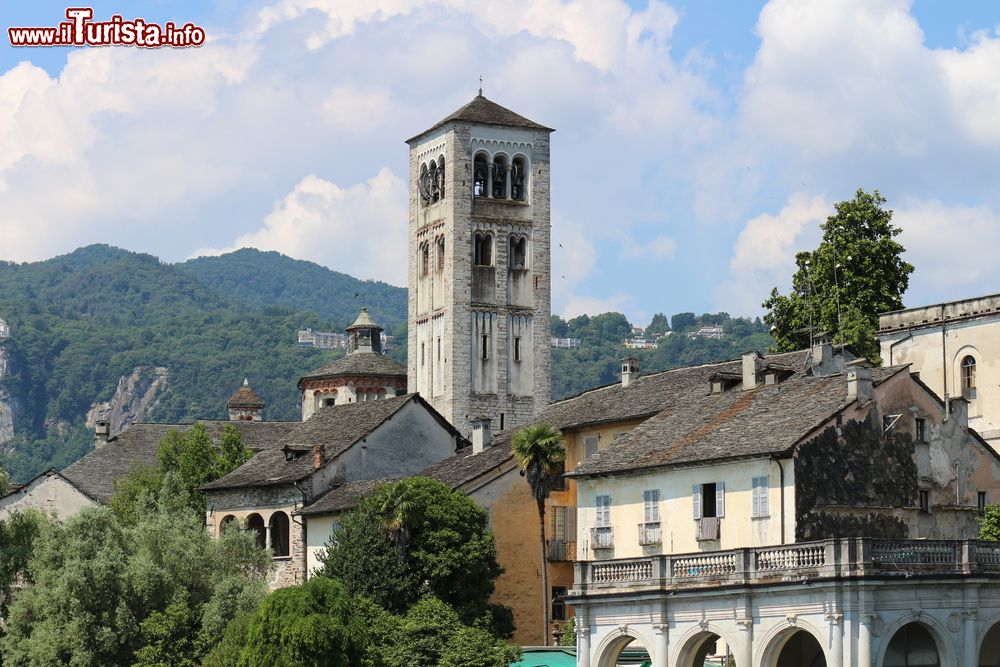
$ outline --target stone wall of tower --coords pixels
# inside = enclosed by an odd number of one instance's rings
[[[467,436],[473,419],[492,418],[494,431],[527,423],[547,405],[550,395],[550,262],[549,137],[547,131],[452,123],[422,137],[411,145],[409,171],[409,391],[418,391]],[[482,150],[492,155],[502,151],[509,159],[522,154],[529,159],[528,197],[526,202],[473,197],[473,156]],[[423,206],[417,184],[422,164],[445,157],[445,196],[441,201]],[[494,268],[473,267],[475,232],[493,234]],[[510,271],[509,250],[510,235],[530,239],[526,270]],[[489,334],[489,358],[482,360],[480,335]],[[444,237],[444,262],[438,262],[438,239]],[[424,273],[423,244],[429,248],[428,272]],[[512,329],[520,336],[520,343],[515,343]],[[513,361],[517,344],[520,361]]]

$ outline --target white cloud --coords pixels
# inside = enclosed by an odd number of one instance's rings
[[[995,292],[1000,276],[1000,268],[995,259],[995,250],[1000,244],[1000,212],[985,205],[972,206],[960,204],[949,205],[937,200],[922,201],[909,200],[894,212],[893,222],[903,230],[899,238],[906,249],[906,259],[916,267],[911,277],[911,292],[939,295],[943,299],[959,298],[978,295],[984,284],[990,285],[989,291]]]
[[[344,188],[314,175],[306,176],[279,202],[265,219],[261,229],[239,236],[231,247],[220,249],[205,248],[196,252],[194,256],[220,254],[246,247],[277,251],[290,256],[333,267],[356,277],[380,280],[405,286],[407,278],[407,244],[386,239],[406,239],[407,219],[406,183],[388,169],[384,168],[366,182]]]
[[[820,223],[832,212],[832,207],[824,197],[797,193],[790,196],[783,208],[776,214],[763,213],[749,220],[736,241],[730,263],[730,277],[715,293],[717,307],[732,313],[755,313],[760,311],[760,304],[774,285],[785,290],[795,269],[794,256],[797,251],[813,247],[818,240]]]
[[[666,235],[660,235],[650,240],[640,243],[628,238],[622,239],[622,255],[627,258],[634,259],[649,259],[660,260],[672,258],[676,254],[677,244],[675,240]]]
[[[628,315],[629,311],[634,308],[635,299],[630,295],[622,292],[618,292],[608,297],[600,297],[573,295],[566,302],[562,309],[562,318],[569,319],[583,314],[596,315],[608,312],[619,312]]]
[[[383,89],[366,90],[354,85],[337,86],[328,94],[323,103],[323,108],[327,122],[335,130],[354,132],[365,132],[373,130],[383,124],[390,115],[392,101],[390,93]]]

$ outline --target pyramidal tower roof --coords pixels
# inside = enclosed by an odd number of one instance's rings
[[[550,132],[554,130],[524,117],[494,102],[483,96],[481,90],[479,94],[471,101],[426,130],[407,140],[408,143],[451,122],[464,122],[477,124],[534,129]]]
[[[232,396],[227,403],[227,408],[262,408],[266,405],[263,400],[249,384],[248,379],[244,379],[244,383]]]
[[[382,330],[382,327],[375,322],[369,314],[366,307],[362,307],[361,311],[353,324],[346,328],[347,332],[356,329],[377,329]]]

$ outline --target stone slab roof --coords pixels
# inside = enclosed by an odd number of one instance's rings
[[[294,425],[276,448],[264,451],[228,475],[205,486],[206,490],[285,484],[303,480],[314,471],[311,452],[316,445],[323,447],[326,460],[331,461],[372,432],[411,402],[421,403],[441,424],[455,436],[460,434],[416,393],[381,400],[322,407],[306,421]],[[286,452],[295,453],[298,457],[287,460]]]
[[[256,391],[249,385],[248,380],[245,379],[243,384],[232,396],[227,403],[227,408],[265,408],[265,403]]]
[[[787,455],[805,436],[853,403],[847,396],[846,378],[841,374],[817,377],[798,372],[783,382],[746,391],[738,389],[712,395],[705,387],[693,386],[677,395],[663,411],[616,440],[614,446],[600,450],[567,475],[582,477],[613,473],[622,473],[660,467],[773,455]],[[907,366],[872,370],[875,382],[879,383],[891,376],[907,370]]]
[[[462,122],[478,124],[535,129],[551,132],[555,130],[530,120],[486,98],[480,93],[471,101],[423,132],[407,140],[408,143],[451,122]]]
[[[156,454],[160,441],[171,431],[186,432],[193,424],[164,424],[138,423],[130,426],[109,440],[107,444],[92,451],[63,470],[62,474],[84,493],[98,502],[107,503],[115,491],[115,481],[127,476],[136,465],[153,466],[157,464]],[[243,443],[252,450],[258,451],[277,446],[296,423],[292,422],[240,421],[203,420],[208,433],[217,445],[220,441],[223,428],[226,424],[232,424],[240,432]]]
[[[294,513],[298,515],[315,515],[340,512],[356,507],[361,498],[372,493],[380,486],[397,481],[400,478],[387,478],[385,479],[352,481],[339,486],[325,493],[308,506]]]
[[[334,361],[327,365],[305,374],[299,381],[299,388],[307,380],[331,378],[342,376],[368,376],[391,377],[405,380],[407,375],[407,367],[382,354],[371,352],[354,352]]]

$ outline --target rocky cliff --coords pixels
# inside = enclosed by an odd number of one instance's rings
[[[14,438],[14,400],[4,382],[12,373],[10,358],[5,345],[5,339],[0,336],[0,448]]]
[[[168,369],[163,367],[136,367],[132,373],[119,379],[115,393],[109,401],[94,404],[86,415],[86,425],[92,429],[98,420],[108,421],[110,434],[115,435],[131,424],[146,419],[160,394],[166,389],[168,382]]]

